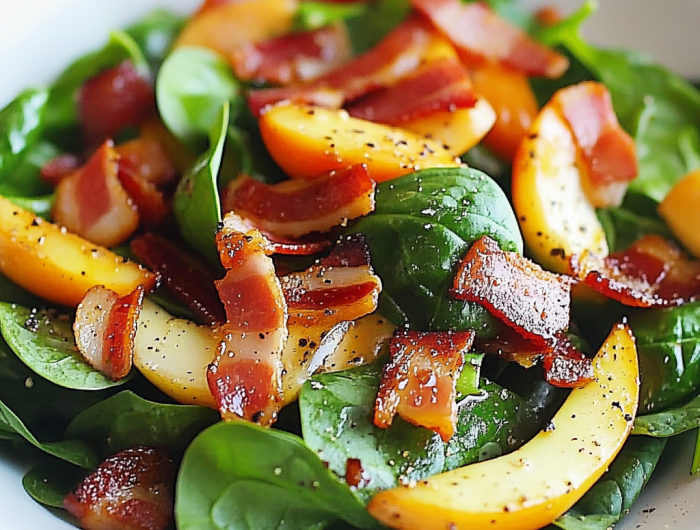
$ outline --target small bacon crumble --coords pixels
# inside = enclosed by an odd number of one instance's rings
[[[57,186],[60,181],[80,168],[83,163],[80,158],[73,154],[68,153],[64,153],[45,163],[42,167],[40,173],[42,180],[53,187]]]
[[[439,111],[451,111],[462,108],[473,108],[477,100],[467,71],[456,58],[446,58],[429,62],[390,86],[373,92],[349,105],[347,111],[354,117],[388,125],[399,125]]]
[[[421,332],[402,330],[397,330],[389,343],[391,359],[384,367],[382,380],[375,403],[374,424],[380,428],[389,428],[396,414],[410,423],[425,427],[438,433],[444,441],[448,441],[454,433],[457,419],[456,384],[464,364],[464,355],[471,347],[474,337],[474,332]]]
[[[273,234],[273,237],[299,237],[315,232],[325,232],[352,219],[365,215],[374,210],[376,184],[370,177],[365,164],[358,164],[342,170],[335,170],[314,179],[292,179],[273,185],[264,184],[246,175],[241,175],[225,188],[222,204],[225,211],[231,211],[248,220],[265,233]]]
[[[174,525],[173,515],[174,489],[176,470],[175,464],[164,449],[138,446],[120,452],[109,457],[80,483],[73,492],[66,496],[63,503],[64,508],[79,520],[81,527],[87,530],[166,530]]]
[[[339,66],[350,59],[351,55],[350,41],[344,24],[339,23],[317,29],[285,35],[262,42],[254,43],[247,43],[232,53],[230,58],[235,73],[238,78],[245,81],[253,80],[283,85],[311,80]]]
[[[627,306],[640,307],[668,307],[677,306],[700,299],[700,261],[692,261],[672,243],[657,235],[648,235],[637,241],[628,249],[602,258],[588,252],[570,257],[569,273],[600,293]]]
[[[537,42],[516,26],[502,19],[483,2],[464,3],[459,0],[411,0],[411,5],[430,20],[435,27],[451,40],[468,66],[478,66],[486,62],[499,63],[532,76],[545,76],[551,78],[559,78],[567,69],[569,64],[567,58]]]
[[[137,287],[132,293],[120,298],[117,293],[102,286],[94,286],[88,291],[77,309],[73,327],[77,346],[83,358],[94,368],[115,381],[124,378],[131,371],[134,348],[134,341],[137,329],[138,318],[143,304],[144,290],[142,286]]]
[[[544,270],[536,264],[514,252],[501,251],[497,242],[488,236],[484,236],[474,243],[463,259],[453,283],[452,294],[457,299],[478,303],[526,338],[540,346],[551,346],[558,335],[568,329],[570,318],[571,286],[574,282],[571,278],[554,274]]]
[[[270,425],[275,421],[280,407],[282,387],[281,374],[283,369],[281,354],[288,336],[287,323],[287,305],[271,259],[269,244],[261,234],[255,230],[243,233],[230,226],[226,215],[221,231],[217,235],[217,245],[222,263],[227,270],[226,276],[215,284],[225,308],[227,321],[222,329],[225,338],[220,345],[216,360],[208,367],[207,378],[210,390],[216,399],[223,419],[228,420],[241,418],[264,425]]]
[[[339,322],[355,320],[376,310],[381,289],[381,280],[373,272],[370,262],[369,250],[363,235],[355,234],[340,241],[328,256],[304,271],[287,274],[280,279],[289,310],[289,325],[325,325],[329,327]]]
[[[582,182],[586,195],[595,208],[619,206],[624,198],[628,185],[639,173],[634,141],[620,126],[613,108],[610,93],[602,83],[594,82],[584,82],[559,90],[552,98],[553,103],[557,106],[568,123],[575,137],[585,170],[582,174]]]
[[[150,269],[158,273],[168,291],[192,310],[205,324],[223,324],[226,320],[224,309],[214,284],[215,276],[208,268],[157,234],[150,232],[131,240],[130,247],[138,259]]]
[[[138,70],[131,61],[126,61],[115,67],[104,71],[85,82],[80,91],[78,98],[80,120],[84,131],[87,147],[93,147],[114,136],[127,126],[136,126],[149,116],[155,112],[155,97],[151,81]]]

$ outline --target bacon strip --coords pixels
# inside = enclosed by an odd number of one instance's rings
[[[373,211],[375,206],[374,195],[376,184],[369,176],[366,165],[360,164],[343,170],[333,171],[315,179],[292,179],[273,185],[265,184],[243,174],[227,186],[222,202],[224,211],[232,211],[250,221],[264,232],[284,237],[297,237],[316,232],[325,232],[352,219],[365,215]]]
[[[569,273],[597,291],[627,306],[640,307],[666,307],[677,306],[700,299],[700,262],[689,260],[687,256],[673,244],[658,235],[648,235],[637,241],[628,249],[602,258],[590,253],[570,257]]]
[[[207,324],[223,324],[226,320],[224,309],[214,283],[214,273],[202,264],[186,254],[159,235],[149,232],[135,239],[130,243],[130,247],[139,260],[150,269],[158,273],[169,292],[186,305]]]
[[[47,162],[42,166],[40,174],[43,180],[48,184],[52,186],[57,186],[62,179],[70,175],[82,166],[82,161],[75,155],[68,153],[64,153]]]
[[[334,24],[319,29],[285,35],[262,42],[245,44],[231,54],[231,62],[235,73],[238,78],[246,81],[253,80],[283,85],[311,80],[339,66],[351,58],[351,50],[348,35],[344,24]]]
[[[387,428],[392,424],[393,418],[397,413],[406,421],[432,430],[438,433],[447,442],[455,432],[457,419],[456,384],[464,364],[464,355],[472,345],[474,335],[473,331],[461,332],[422,332],[397,330],[390,341],[391,360],[384,367],[383,376],[375,403],[374,424],[381,428]]]
[[[56,190],[56,198],[51,217],[72,232],[83,237],[96,244],[108,247],[115,246],[125,241],[137,229],[139,222],[139,214],[132,200],[118,179],[118,171],[119,155],[115,150],[112,142],[108,140],[95,152],[85,165],[69,176],[62,179]]]
[[[118,529],[122,530],[166,530],[173,525],[174,488],[176,469],[175,463],[163,449],[156,449],[144,446],[138,446],[120,452],[107,458],[99,467],[84,479],[64,500],[63,507],[80,521],[81,528],[88,530]]]
[[[571,278],[557,275],[544,270],[533,262],[513,252],[502,251],[494,239],[484,236],[472,245],[462,261],[451,291],[454,297],[461,300],[480,303],[496,316],[519,333],[539,346],[551,346],[558,335],[567,330],[570,320]]]
[[[270,248],[264,237],[257,231],[239,232],[227,224],[227,215],[223,228],[217,235],[217,243],[222,263],[227,270],[226,277],[215,283],[226,312],[227,322],[222,329],[225,335],[216,358],[207,370],[207,378],[210,389],[218,404],[222,417],[226,420],[241,418],[265,425],[274,423],[281,404],[281,373],[283,368],[280,356],[288,336],[287,325],[287,308],[279,281],[275,273],[273,262],[269,257]]]
[[[95,286],[88,291],[77,309],[74,325],[74,332],[78,349],[83,357],[90,365],[115,381],[124,378],[131,371],[137,323],[144,297],[144,290],[141,285],[131,293],[121,298],[114,292],[102,286]]]
[[[559,108],[572,130],[580,152],[585,170],[582,174],[582,185],[593,207],[606,207],[619,206],[623,199],[629,182],[637,176],[638,168],[634,140],[620,127],[612,105],[610,93],[602,83],[594,82],[583,82],[560,90],[553,96],[552,101]]]
[[[532,76],[560,77],[568,68],[568,59],[537,42],[516,26],[499,17],[483,2],[464,3],[459,0],[411,0],[411,5],[430,20],[435,27],[451,40],[468,66],[478,66],[486,62],[499,63]]]
[[[456,58],[446,58],[428,63],[389,87],[378,90],[351,104],[347,110],[354,117],[388,125],[399,125],[436,112],[448,110],[452,111],[461,108],[472,108],[477,100],[467,71]]]
[[[165,148],[161,142],[152,138],[144,137],[137,138],[120,144],[115,148],[120,157],[120,167],[126,167],[144,181],[160,187],[172,184],[177,174],[175,166],[166,152]]]

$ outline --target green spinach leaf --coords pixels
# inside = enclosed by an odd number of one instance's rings
[[[597,209],[598,217],[605,231],[607,243],[612,253],[627,249],[636,241],[644,236],[653,234],[660,235],[667,239],[673,239],[673,235],[665,222],[655,217],[644,216],[623,208]]]
[[[165,58],[180,31],[184,26],[186,19],[166,10],[160,9],[151,13],[132,26],[128,27],[125,31],[139,47],[154,71],[158,69]]]
[[[345,22],[347,27],[353,52],[358,55],[372,49],[401,22],[407,17],[411,9],[410,4],[404,0],[378,0],[365,4],[361,13],[347,18]]]
[[[346,3],[336,3],[324,1],[301,1],[295,16],[295,26],[299,31],[313,30],[353,17],[357,17],[363,14],[367,8],[366,4],[360,2]]]
[[[351,231],[365,234],[370,247],[373,265],[383,282],[383,305],[387,294],[406,316],[410,325],[422,330],[473,329],[482,335],[495,334],[497,323],[481,306],[454,300],[448,293],[459,261],[473,242],[486,234],[494,238],[504,250],[522,252],[522,240],[516,218],[506,196],[496,183],[484,173],[470,168],[430,168],[378,185],[375,211],[351,227]]]
[[[248,422],[237,421],[217,424],[207,429],[194,440],[184,455],[177,485],[175,510],[177,527],[181,530],[266,530],[272,528],[291,530],[321,529],[334,521],[343,520],[359,528],[374,528],[378,525],[346,486],[337,480],[317,455],[298,438],[287,433],[262,428]]]
[[[3,337],[18,357],[37,374],[62,387],[80,390],[99,390],[123,384],[128,378],[117,381],[113,381],[86,363],[77,350],[71,320],[64,315],[58,315],[53,312],[37,312],[15,304],[0,303],[0,327]]]
[[[643,415],[636,418],[632,433],[636,435],[643,435],[664,438],[677,435],[689,430],[700,427],[700,396],[696,396],[685,404],[659,412]]]
[[[31,197],[50,194],[53,190],[41,177],[41,170],[44,164],[60,154],[60,150],[50,143],[40,139],[28,147],[26,151],[12,172],[0,180],[0,194],[8,196]]]
[[[56,508],[63,508],[63,500],[86,475],[85,470],[62,461],[53,460],[38,465],[34,467],[23,476],[22,483],[25,491],[36,501],[44,505]]]

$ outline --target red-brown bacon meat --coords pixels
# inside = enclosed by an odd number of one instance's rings
[[[263,232],[271,234],[275,237],[297,237],[316,232],[327,232],[332,228],[352,219],[365,215],[374,210],[375,203],[374,196],[376,184],[370,177],[364,164],[359,164],[343,170],[336,170],[314,179],[292,179],[269,186],[243,174],[231,183],[224,192],[223,209],[234,213],[248,220]]]
[[[648,235],[637,241],[627,250],[615,253],[603,258],[587,253],[571,256],[569,272],[590,287],[604,295],[629,306],[640,307],[666,307],[682,305],[700,298],[700,262],[689,260],[687,256],[672,243],[657,235]]]
[[[451,40],[468,66],[478,66],[484,62],[499,63],[532,76],[560,77],[568,67],[568,59],[534,40],[516,26],[502,19],[483,2],[464,3],[459,0],[411,0],[411,5],[425,16],[444,34]]]
[[[464,365],[464,355],[470,348],[474,337],[473,332],[422,332],[397,330],[390,341],[391,360],[385,365],[379,391],[375,403],[374,424],[381,428],[387,428],[392,424],[393,418],[397,413],[406,421],[435,431],[447,442],[455,432],[457,418],[456,383]]]
[[[83,480],[64,500],[64,508],[79,520],[82,528],[86,530],[167,530],[173,526],[174,487],[176,467],[173,461],[164,450],[142,446],[138,446],[120,452],[107,458],[100,466]]]
[[[126,376],[131,370],[137,324],[145,293],[141,286],[128,295],[120,298],[117,293],[101,286],[95,286],[89,290],[77,308],[74,329],[77,347],[84,359],[94,368],[114,380],[118,380]]]
[[[287,323],[287,305],[269,253],[270,249],[267,240],[257,231],[241,232],[227,225],[228,216],[221,231],[217,235],[217,244],[222,264],[227,270],[226,276],[215,284],[225,308],[227,321],[223,327],[224,339],[220,345],[216,360],[208,367],[207,378],[210,389],[217,401],[223,420],[241,418],[265,425],[270,425],[275,421],[280,407],[282,362],[281,354],[288,336]]]
[[[426,64],[389,87],[375,91],[348,106],[348,111],[352,116],[370,121],[391,125],[398,125],[440,111],[474,107],[477,100],[467,71],[457,58],[444,58]]]
[[[489,311],[529,340],[540,346],[551,347],[559,334],[568,329],[570,318],[571,286],[573,282],[571,278],[554,274],[544,270],[536,264],[514,252],[502,251],[495,240],[485,236],[473,244],[463,259],[453,284],[452,295],[458,299],[479,303],[486,307]]]

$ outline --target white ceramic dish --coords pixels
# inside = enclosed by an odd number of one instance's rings
[[[24,87],[47,82],[61,71],[68,62],[85,52],[101,45],[110,29],[122,27],[158,5],[185,12],[199,5],[199,0],[45,0],[0,0],[0,108]],[[683,75],[700,78],[700,62],[691,51],[700,45],[696,22],[700,19],[700,3],[696,0],[674,0],[670,2],[655,0],[602,0],[603,5],[586,27],[586,34],[597,44],[612,46],[629,46],[648,52]],[[700,480],[693,480],[688,474],[695,433],[671,441],[652,482],[627,518],[617,526],[617,530],[648,529],[700,530]],[[0,530],[69,530],[73,527],[31,500],[22,489],[21,478],[28,465],[5,446],[0,445]],[[560,5],[569,12],[578,4],[578,0],[524,0],[529,5],[547,3]]]

